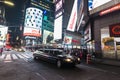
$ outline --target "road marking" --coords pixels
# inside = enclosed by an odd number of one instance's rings
[[[25,55],[26,54],[21,54],[23,57],[28,58],[30,57]]]
[[[36,73],[36,75],[40,76],[43,80],[48,80],[39,73]]]
[[[9,60],[10,62],[11,58],[11,55],[9,54],[7,54],[6,58],[3,60]]]
[[[18,59],[18,57],[14,54],[12,54],[13,58],[14,59]]]
[[[24,57],[23,56],[19,54],[18,56],[17,54],[18,57],[23,59]]]
[[[5,55],[6,54],[2,54],[2,56],[0,58],[3,59],[4,59]]]
[[[59,75],[57,76],[59,77],[63,80],[65,80],[65,78],[63,76]]]

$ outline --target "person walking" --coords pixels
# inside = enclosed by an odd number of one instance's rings
[[[4,48],[0,48],[0,55],[2,55],[3,49]]]

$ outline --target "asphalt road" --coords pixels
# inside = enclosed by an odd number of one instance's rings
[[[106,65],[96,64],[90,64],[90,65],[83,63],[79,65],[78,64],[75,68],[67,67],[66,67],[59,69],[54,65],[41,61],[40,60],[36,61],[33,58],[32,53],[28,52],[22,53],[24,52],[9,51],[5,51],[1,57],[0,55],[0,80],[120,80],[120,68],[115,66]]]

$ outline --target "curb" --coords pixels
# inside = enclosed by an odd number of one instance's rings
[[[116,66],[120,67],[120,61],[115,60],[117,61],[113,60],[109,60],[99,59],[95,59],[91,61],[94,63],[104,64],[107,65]]]

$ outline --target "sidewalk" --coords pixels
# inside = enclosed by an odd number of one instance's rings
[[[97,63],[109,65],[116,66],[120,66],[120,60],[117,60],[105,59],[94,58],[93,60],[92,58],[92,63]]]

